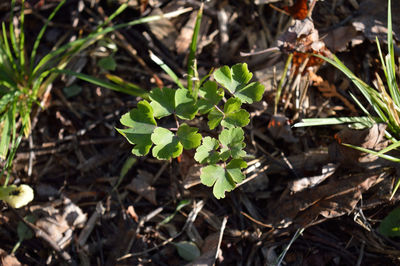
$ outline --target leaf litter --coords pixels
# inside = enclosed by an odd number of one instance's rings
[[[375,56],[372,43],[362,42],[363,37],[375,42],[375,36],[385,36],[385,6],[374,0],[350,1],[339,5],[334,1],[317,1],[311,10],[313,2],[298,0],[291,5],[278,1],[227,1],[209,1],[204,8],[204,19],[199,36],[201,51],[197,54],[200,76],[208,73],[210,68],[245,61],[262,83],[268,83],[271,89],[263,98],[261,105],[250,103],[248,93],[257,93],[257,83],[244,88],[235,88],[232,82],[227,83],[231,93],[239,95],[245,104],[227,103],[224,127],[231,128],[239,121],[246,120],[244,149],[226,141],[226,152],[246,152],[250,157],[246,174],[249,181],[233,172],[238,188],[219,201],[214,200],[211,189],[199,184],[201,173],[192,153],[162,163],[148,156],[140,159],[125,173],[120,185],[113,190],[127,156],[132,151],[115,133],[120,115],[133,108],[141,112],[142,132],[124,132],[134,138],[141,138],[133,152],[141,155],[149,152],[151,144],[149,137],[156,124],[146,117],[150,105],[137,99],[75,81],[82,91],[70,98],[62,94],[62,82],[54,84],[60,92],[52,91],[48,109],[41,113],[33,133],[33,147],[25,141],[18,152],[13,174],[16,180],[27,180],[27,164],[31,152],[35,153],[30,181],[41,194],[30,208],[17,212],[23,216],[33,213],[33,206],[52,213],[51,218],[42,218],[33,223],[50,238],[25,239],[13,258],[9,255],[16,241],[17,215],[7,211],[2,213],[0,222],[10,230],[0,234],[5,252],[1,257],[27,264],[50,262],[57,263],[69,257],[59,251],[65,251],[75,260],[112,265],[117,263],[138,264],[180,265],[185,263],[172,243],[191,243],[200,249],[200,255],[192,263],[232,265],[237,262],[249,265],[263,265],[278,258],[299,227],[307,229],[293,244],[283,260],[289,263],[300,257],[305,266],[317,261],[316,254],[327,263],[355,264],[356,257],[361,257],[363,264],[398,264],[397,242],[380,237],[376,232],[380,221],[400,199],[396,196],[389,203],[388,198],[393,188],[397,167],[373,156],[345,147],[341,143],[351,144],[378,151],[387,146],[384,136],[385,125],[377,124],[370,129],[358,130],[337,127],[301,129],[291,127],[298,117],[327,117],[338,114],[348,116],[358,112],[347,92],[352,86],[342,85],[342,76],[308,53],[316,53],[328,56],[330,52],[346,58],[358,72],[373,72],[374,65],[364,54]],[[133,27],[109,38],[117,41],[118,51],[113,56],[117,63],[116,70],[104,70],[146,88],[171,84],[171,79],[150,63],[149,50],[158,56],[179,74],[183,72],[191,23],[197,12],[192,13],[170,20],[161,20],[143,28]],[[160,93],[149,97],[161,97],[164,105],[152,107],[159,117],[175,111],[181,117],[193,118],[184,132],[195,134],[193,127],[208,129],[200,117],[190,117],[190,103],[185,102],[185,96],[160,89]],[[141,5],[130,2],[129,16],[134,16],[184,7],[199,8],[198,1],[141,1]],[[90,28],[92,19],[103,18],[110,5],[99,1],[84,2],[83,11],[76,14],[83,31]],[[85,60],[84,73],[97,74],[98,48],[81,55]],[[60,25],[70,25],[69,17],[58,17],[52,32],[71,38],[79,32],[66,33]],[[281,78],[286,78],[276,114],[273,109],[275,90]],[[178,210],[165,227],[159,225],[185,199],[204,203],[187,205]],[[239,51],[250,52],[259,48],[272,48],[267,56],[256,55],[241,57]],[[212,108],[214,99],[207,98],[207,90],[213,90],[210,82],[202,91],[205,109]],[[295,53],[288,73],[283,73],[283,66],[289,53]],[[68,211],[60,201],[67,194],[75,209]],[[162,157],[164,133],[160,135],[155,156]],[[173,148],[191,144],[192,138],[181,137]],[[234,69],[221,73],[219,82],[225,83]],[[206,149],[199,160],[212,159],[212,149]],[[270,8],[270,2],[286,11],[291,17]],[[30,24],[27,29],[36,33],[39,22]],[[76,236],[79,240],[80,251],[70,243]],[[50,38],[41,52],[51,49],[53,44]],[[70,217],[80,218],[79,225],[67,221]],[[9,9],[0,9],[3,21]],[[46,11],[42,6],[37,6],[39,16]],[[68,5],[71,12],[77,7],[74,2]],[[395,38],[399,32],[394,21]],[[217,136],[209,130],[210,139]],[[39,245],[43,253],[36,252]],[[112,56],[107,49],[105,56]]]

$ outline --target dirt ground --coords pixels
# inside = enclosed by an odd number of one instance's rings
[[[251,123],[245,128],[246,152],[254,156],[245,172],[248,180],[220,200],[215,199],[210,188],[200,184],[200,167],[193,158],[193,152],[186,152],[176,160],[160,161],[150,156],[134,157],[131,153],[132,146],[114,129],[123,127],[119,122],[120,116],[135,107],[140,98],[108,90],[65,75],[54,82],[47,107],[34,117],[31,137],[23,140],[14,161],[12,182],[29,184],[34,188],[35,198],[28,206],[13,211],[3,203],[0,215],[0,256],[4,265],[277,265],[281,256],[283,265],[400,265],[400,243],[398,238],[386,238],[376,231],[381,220],[398,205],[399,195],[389,199],[396,180],[397,167],[340,145],[340,141],[367,146],[381,137],[382,127],[355,132],[343,126],[292,127],[303,118],[321,117],[362,116],[350,92],[364,103],[362,96],[350,80],[332,66],[306,54],[336,55],[359,77],[371,85],[376,71],[382,73],[375,41],[376,36],[384,47],[387,30],[387,4],[380,0],[297,1],[293,6],[289,1],[269,0],[210,0],[205,3],[198,44],[197,61],[200,77],[205,75],[213,68],[245,61],[254,75],[266,88],[262,102],[245,106],[251,117]],[[114,74],[147,90],[158,86],[175,87],[173,81],[149,56],[156,53],[184,82],[188,55],[194,22],[201,0],[139,0],[130,2],[130,7],[113,20],[116,25],[142,16],[155,15],[190,7],[191,11],[171,19],[165,19],[120,30],[118,34],[112,33],[83,52],[69,64],[68,69],[106,79],[106,74]],[[68,0],[48,27],[38,54],[43,57],[58,41],[85,36],[119,6],[119,0]],[[26,31],[28,50],[44,22],[60,0],[33,0],[26,3]],[[287,58],[292,53],[294,57],[275,112],[275,95]],[[392,0],[394,40],[400,41],[400,0]],[[21,232],[21,218],[32,215],[35,233]],[[5,1],[0,6],[0,19],[8,22],[11,5]],[[112,57],[117,62],[114,71],[101,68],[100,60]],[[209,131],[203,117],[198,116],[191,123],[204,131]],[[13,256],[11,252],[21,236],[26,236]]]

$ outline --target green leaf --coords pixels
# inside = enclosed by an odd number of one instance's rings
[[[175,136],[170,130],[163,128],[159,127],[156,128],[151,136],[151,140],[155,145],[152,151],[153,156],[159,159],[166,159],[175,158],[179,156],[183,151],[183,147],[179,140],[177,136]]]
[[[235,184],[233,181],[227,173],[221,166],[215,165],[209,165],[203,168],[202,167],[202,172],[200,177],[201,181],[204,185],[209,186],[209,187],[214,186],[213,191],[214,196],[218,199],[226,197],[225,196],[225,192],[227,192],[231,191],[235,188]]]
[[[210,129],[211,130],[212,130],[218,126],[223,119],[224,118],[224,114],[220,111],[214,107],[209,113],[208,116],[208,125]]]
[[[161,118],[169,115],[173,113],[175,108],[175,96],[176,90],[169,88],[165,88],[161,89],[159,88],[155,88],[151,90],[150,95],[150,99],[152,100],[150,104],[152,107],[154,111],[154,116],[157,118]]]
[[[195,243],[187,241],[182,241],[180,242],[175,244],[179,256],[188,261],[192,261],[194,260],[201,255],[199,248],[197,247]]]
[[[194,157],[195,160],[200,163],[204,163],[215,164],[219,159],[218,153],[216,151],[219,145],[218,141],[216,139],[209,137],[204,137],[202,145],[197,148]]]
[[[400,236],[400,206],[389,213],[382,221],[378,229],[379,233],[387,237],[396,237]]]
[[[20,242],[24,240],[33,238],[34,234],[32,230],[33,229],[31,229],[21,221],[19,222],[18,223],[17,230],[17,234]],[[35,221],[35,217],[32,215],[27,215],[27,216],[23,218],[25,220],[31,223],[34,223]]]
[[[252,73],[249,71],[246,63],[240,63],[235,65],[230,68],[228,66],[224,66],[220,68],[214,72],[214,79],[229,91],[236,97],[240,99],[242,102],[251,103],[255,101],[260,101],[264,92],[264,86],[258,82],[255,82],[248,84],[252,77]]]
[[[241,102],[239,99],[235,98],[230,98],[225,104],[224,109],[225,117],[221,123],[221,125],[228,128],[237,127],[243,127],[247,125],[250,121],[249,116],[250,118],[250,114],[245,110],[240,108],[241,106]]]
[[[98,66],[106,70],[114,71],[115,70],[117,65],[115,60],[111,55],[100,59],[98,62]]]
[[[242,159],[233,159],[227,164],[226,169],[227,172],[230,176],[234,182],[238,183],[242,182],[245,178],[245,176],[242,172],[241,169],[245,168],[247,167],[247,163]]]
[[[183,119],[192,120],[195,116],[197,112],[196,102],[195,101],[188,90],[186,89],[177,89],[175,95],[175,105],[176,115],[181,118]]]
[[[205,114],[209,112],[213,107],[213,106],[218,104],[223,97],[224,95],[224,91],[222,88],[218,88],[218,86],[216,82],[212,81],[208,81],[203,84],[203,85],[199,90],[200,99],[198,101],[199,112],[202,114]]]
[[[184,123],[185,124],[180,125],[180,126],[177,132],[177,136],[184,149],[192,149],[197,147],[200,145],[202,137],[201,134],[197,133],[199,129],[191,127]]]
[[[221,151],[221,159],[223,160],[227,160],[230,156],[235,159],[241,158],[242,157],[246,155],[246,152],[242,149],[245,147],[244,138],[244,133],[242,129],[240,128],[233,128],[229,129],[225,129],[221,132],[219,136],[219,140],[222,146]]]
[[[67,99],[76,96],[81,93],[82,89],[82,87],[75,84],[74,85],[67,87],[63,87],[63,92]]]
[[[117,131],[123,135],[130,143],[135,145],[132,150],[133,155],[142,156],[146,155],[149,151],[152,145],[151,135],[155,129],[157,124],[154,118],[152,107],[150,105],[147,101],[144,100],[138,103],[137,108],[131,110],[130,112],[123,115],[120,120],[121,124],[122,124],[130,128],[126,129],[117,129]]]

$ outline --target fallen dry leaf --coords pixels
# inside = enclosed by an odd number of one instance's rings
[[[355,17],[352,23],[356,30],[362,32],[369,40],[374,42],[377,36],[382,41],[387,41],[387,1],[377,0],[365,0],[360,3],[360,7],[358,11],[360,14],[360,16]],[[400,0],[392,0],[392,26],[394,37],[399,41],[400,27],[400,16],[396,15],[400,13]]]
[[[381,170],[379,171],[343,176],[337,176],[329,178],[329,182],[325,184],[293,194],[286,194],[277,202],[273,203],[268,207],[269,211],[269,223],[277,227],[287,227],[293,224],[299,225],[302,227],[306,227],[316,221],[320,215],[326,218],[331,218],[340,216],[345,214],[349,214],[354,208],[359,200],[361,195],[371,187],[383,180],[383,175],[388,174]]]
[[[143,197],[151,203],[155,205],[157,205],[156,196],[156,192],[155,188],[151,185],[153,179],[153,175],[145,171],[139,170],[138,171],[138,175],[134,178],[132,179],[131,183],[126,186],[126,189],[133,191],[139,195]]]
[[[176,40],[175,43],[177,53],[180,54],[188,52],[192,37],[197,16],[197,12],[192,12],[189,19],[180,31],[179,35]]]
[[[325,97],[335,97],[341,100],[350,110],[353,114],[357,114],[357,110],[355,109],[354,105],[349,102],[346,98],[339,93],[338,93],[335,85],[334,84],[330,84],[327,80],[323,80],[322,77],[319,76],[312,71],[308,71],[309,75],[310,81],[313,81],[313,85],[317,86],[319,90],[323,95]]]
[[[347,166],[352,167],[366,165],[378,159],[378,157],[370,154],[361,152],[355,149],[341,145],[341,143],[349,144],[364,148],[375,150],[380,150],[386,147],[388,144],[387,140],[384,139],[386,124],[375,124],[370,128],[365,129],[361,130],[357,130],[346,128],[339,132],[335,136],[336,142],[332,143],[329,147],[329,154],[332,160],[332,161],[341,163],[342,166]]]
[[[22,265],[14,255],[10,255],[4,250],[0,248],[0,257],[1,265],[6,266],[18,266]]]
[[[343,26],[335,29],[327,34],[324,38],[323,36],[323,40],[326,46],[333,52],[342,52],[346,50],[347,49],[347,45],[351,42],[351,46],[354,46],[362,43],[363,42],[363,38],[355,28],[354,26],[350,25],[348,26]]]
[[[81,228],[86,222],[87,218],[87,214],[83,213],[79,206],[73,203],[70,199],[65,197],[62,201],[49,202],[48,206],[38,205],[29,207],[35,217],[39,218],[35,221],[35,225],[48,234],[60,247],[64,248],[71,242],[72,238],[72,234],[75,228]]]

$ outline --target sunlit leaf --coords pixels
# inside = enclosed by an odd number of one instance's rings
[[[191,127],[184,123],[185,124],[180,125],[180,126],[177,132],[177,136],[184,149],[192,149],[197,147],[200,145],[202,137],[201,134],[197,133],[199,129]]]
[[[183,149],[183,145],[179,141],[178,137],[176,136],[169,130],[164,128],[159,127],[156,128],[151,136],[151,140],[155,145],[152,151],[153,156],[159,159],[169,159],[178,157],[182,153]]]
[[[252,103],[255,101],[260,101],[264,92],[264,86],[258,82],[253,82],[248,84],[252,77],[252,73],[249,72],[248,68],[246,63],[240,63],[235,65],[230,68],[228,66],[224,66],[220,68],[214,72],[214,76],[215,80],[243,102],[248,103]]]
[[[205,163],[214,164],[219,161],[219,156],[215,149],[217,149],[219,144],[217,140],[213,138],[209,137],[205,137],[203,140],[202,145],[197,148],[194,157],[195,160],[200,163]]]
[[[224,95],[224,91],[222,88],[218,88],[218,86],[216,82],[212,81],[208,81],[203,84],[203,85],[199,90],[200,99],[199,99],[197,104],[199,108],[199,112],[202,114],[206,114],[207,113],[216,105],[220,102]]]
[[[135,145],[132,150],[132,153],[138,156],[142,156],[146,155],[149,151],[152,145],[151,135],[155,129],[157,124],[154,118],[153,111],[150,105],[147,101],[144,100],[138,103],[137,108],[133,109],[128,113],[123,115],[120,120],[121,124],[122,124],[130,128],[126,129],[117,129],[130,143]]]

